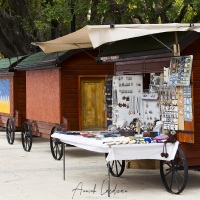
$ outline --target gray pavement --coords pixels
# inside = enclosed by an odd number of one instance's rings
[[[111,176],[111,190],[116,191],[112,193],[110,198],[107,197],[107,170],[103,154],[92,152],[74,147],[66,147],[66,181],[63,180],[63,162],[54,160],[51,154],[48,140],[46,139],[37,137],[33,139],[33,144],[31,152],[26,152],[22,149],[20,133],[16,133],[16,138],[13,145],[8,145],[5,132],[1,130],[0,135],[0,200],[58,200],[81,199],[123,199],[132,200],[136,199],[161,200],[174,200],[172,199],[181,200],[199,198],[200,194],[200,171],[189,170],[189,178],[185,190],[179,195],[174,195],[167,192],[164,187],[161,181],[159,170],[152,170],[126,169],[122,176],[117,178]]]

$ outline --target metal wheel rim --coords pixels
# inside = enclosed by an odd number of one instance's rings
[[[14,120],[12,118],[8,118],[6,126],[6,132],[7,140],[9,144],[13,144],[14,143],[15,135],[15,129]]]
[[[50,135],[50,145],[52,156],[53,156],[55,160],[60,160],[62,158],[63,154],[63,146],[59,139],[53,138]],[[51,131],[51,135],[56,131],[60,130],[62,129],[58,126],[54,126]]]
[[[24,122],[22,128],[21,136],[22,140],[22,145],[24,150],[28,152],[31,150],[32,144],[32,136],[31,127],[29,123],[28,122]]]
[[[108,167],[109,167],[110,174],[115,177],[118,177],[122,175],[125,169],[125,160],[113,160],[115,161],[111,161]],[[105,156],[106,158],[108,154],[105,154]]]
[[[164,185],[168,192],[175,194],[178,194],[182,192],[186,186],[188,178],[188,167],[187,163],[186,158],[182,150],[179,145],[175,158],[173,159],[175,160],[167,161],[160,161],[160,173],[162,181]]]

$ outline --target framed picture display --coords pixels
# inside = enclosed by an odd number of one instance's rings
[[[169,85],[178,86],[189,86],[190,84],[191,73],[193,57],[194,56],[190,55],[188,56],[172,57],[170,62],[169,73]]]

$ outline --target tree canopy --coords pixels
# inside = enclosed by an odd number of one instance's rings
[[[74,16],[75,20],[76,30],[79,29],[88,24],[115,24],[150,23],[152,24],[157,23],[196,23],[200,21],[200,0],[0,0],[0,55],[4,55],[6,57],[10,57],[34,53],[36,51],[35,47],[31,45],[31,42],[38,41],[44,41],[56,38],[71,32],[70,24]]]

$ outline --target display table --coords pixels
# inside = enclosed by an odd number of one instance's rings
[[[148,159],[164,160],[168,161],[173,160],[176,154],[179,145],[178,141],[172,144],[173,143],[168,143],[166,144],[167,152],[169,155],[166,159],[166,157],[162,157],[161,154],[163,151],[163,143],[159,143],[139,144],[130,144],[110,145],[106,144],[103,139],[90,138],[84,137],[80,135],[71,135],[61,134],[56,132],[51,135],[52,139],[53,138],[59,139],[63,144],[68,144],[81,148],[88,150],[102,153],[106,153],[108,154],[106,158],[106,159],[108,166],[109,166],[111,161],[120,160],[127,160]],[[110,174],[109,167],[108,168],[108,196],[110,196]],[[65,154],[64,155],[63,161],[63,165],[64,181],[65,179]],[[65,149],[62,151],[65,153]]]
[[[129,144],[111,145],[107,145],[102,138],[102,140],[101,140],[94,138],[89,138],[77,135],[78,136],[55,133],[51,135],[51,137],[59,139],[63,143],[72,145],[80,148],[101,153],[108,153],[108,155],[106,159],[107,162],[114,160],[130,160],[145,159],[168,160],[173,160],[175,155],[176,154],[179,142],[177,140],[177,142],[173,144],[171,143],[167,143],[167,153],[170,155],[166,158],[164,157],[160,157],[163,150],[163,143],[159,143],[139,144]]]

